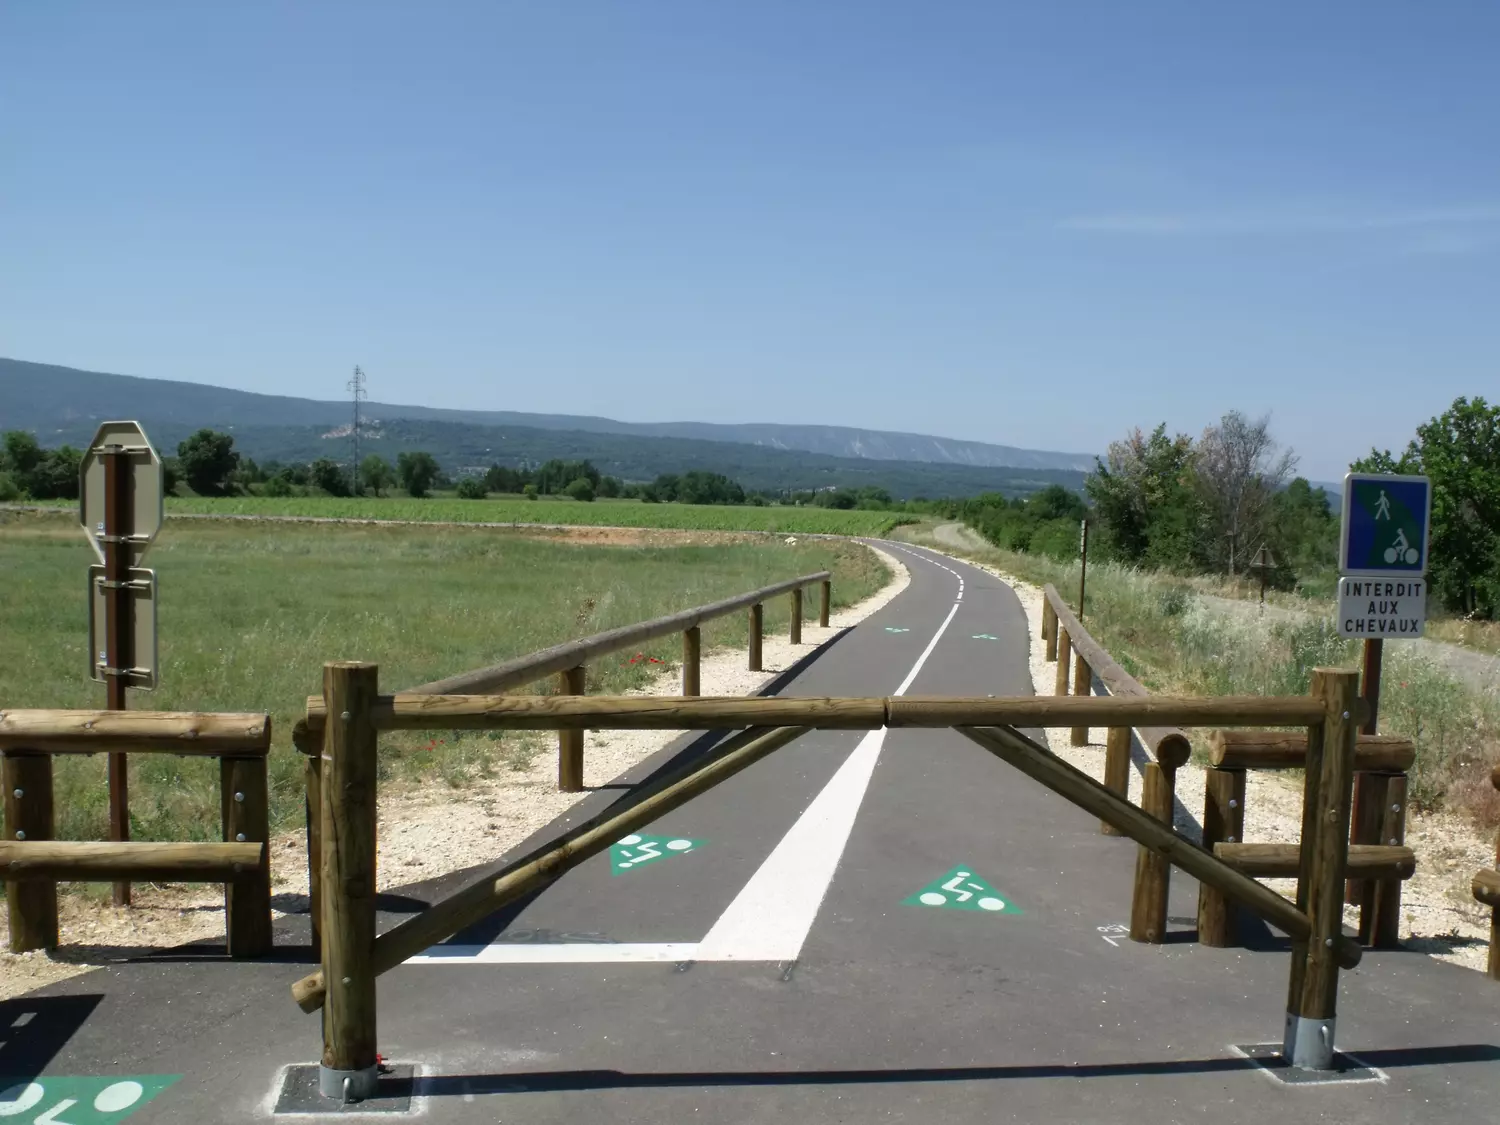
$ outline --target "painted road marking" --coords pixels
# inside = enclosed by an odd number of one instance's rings
[[[645,836],[633,834],[624,838],[610,848],[611,875],[625,874],[656,860],[691,851],[699,846],[702,842],[685,838],[662,836]]]
[[[0,1119],[13,1119],[26,1125],[113,1125],[127,1118],[178,1080],[180,1076],[72,1077],[47,1075],[35,1078],[19,1080],[0,1078]]]
[[[909,628],[885,626],[885,631],[889,633],[905,633],[910,631]]]
[[[996,641],[999,639],[997,636],[986,633],[979,634],[971,635],[971,639],[990,641]]]
[[[1022,910],[1007,901],[983,879],[975,875],[971,867],[961,865],[903,901],[907,905],[998,913],[1021,914]]]
[[[1129,934],[1129,926],[1117,923],[1096,927],[1103,939],[1114,947],[1118,948],[1118,938]]]
[[[886,729],[869,732],[779,843],[699,943],[526,945],[497,943],[486,946],[438,945],[410,961],[425,964],[596,962],[647,961],[795,961],[814,922],[843,853],[883,745]],[[955,603],[894,694],[904,696],[941,640],[958,611]]]

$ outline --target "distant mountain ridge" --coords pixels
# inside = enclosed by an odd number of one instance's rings
[[[256,393],[198,384],[88,371],[0,357],[0,427],[33,430],[45,441],[84,441],[99,421],[124,416],[159,425],[234,429],[264,426],[340,426],[350,422],[350,404]],[[449,422],[472,426],[507,426],[743,444],[857,460],[917,462],[958,466],[1084,472],[1093,468],[1093,455],[1033,450],[917,434],[802,424],[752,423],[730,424],[690,422],[634,423],[592,416],[461,410],[367,402],[363,409],[368,419]]]

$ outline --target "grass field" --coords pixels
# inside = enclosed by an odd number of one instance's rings
[[[1294,620],[1261,618],[1250,604],[1231,614],[1204,602],[1190,583],[1165,574],[1091,562],[1088,572],[1085,626],[1117,661],[1153,691],[1211,695],[1242,694],[1301,694],[1308,691],[1314,666],[1359,667],[1358,643],[1337,636],[1331,620],[1313,618]],[[1500,758],[1500,694],[1475,692],[1408,646],[1393,642],[1385,647],[1380,723],[1382,732],[1409,735],[1416,743],[1419,757],[1411,774],[1410,801],[1419,809],[1451,807],[1471,812],[1482,824],[1500,823],[1500,805],[1489,782],[1489,767]],[[1036,584],[1054,583],[1073,604],[1080,578],[1077,562],[1062,564],[1041,556],[988,548],[961,552]],[[929,542],[919,531],[902,533]]]
[[[277,744],[271,759],[273,822],[282,827],[301,818],[300,757],[289,747],[289,731],[307,695],[321,690],[321,666],[330,659],[378,661],[382,688],[396,690],[806,573],[832,569],[836,605],[859,601],[888,580],[883,564],[857,544],[828,540],[699,546],[616,546],[570,544],[484,529],[186,522],[168,523],[145,562],[159,573],[160,690],[133,694],[133,707],[154,709],[270,711]],[[93,553],[70,516],[0,512],[0,569],[7,581],[0,609],[0,707],[101,707],[104,688],[87,678],[85,572]],[[131,758],[132,833],[141,840],[212,839],[219,833],[216,763],[142,754]],[[381,741],[385,773],[459,783],[476,773],[519,764],[547,742],[544,734],[479,734],[443,740],[394,733]],[[107,826],[104,758],[58,757],[56,761],[59,836],[73,839],[103,839]],[[659,666],[623,653],[589,667],[591,691],[620,691],[643,683]],[[704,646],[745,643],[747,624],[739,613],[704,626]],[[676,637],[654,643],[646,654],[674,666],[681,657]],[[767,629],[785,629],[788,598],[766,605]]]
[[[264,497],[195,498],[169,498],[168,513],[319,517],[340,519],[439,522],[516,523],[728,531],[753,531],[799,534],[880,535],[916,518],[902,513],[801,507],[703,506],[606,499],[586,504],[572,500],[505,498],[466,500],[449,498],[413,499],[408,497],[372,498],[296,497],[283,499]]]

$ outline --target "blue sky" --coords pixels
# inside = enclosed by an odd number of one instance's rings
[[[1194,432],[1229,408],[1266,413],[1314,478],[1334,478],[1371,444],[1397,445],[1459,394],[1500,396],[1500,13],[1492,3],[1066,3],[593,2],[81,4],[6,4],[0,27],[0,355],[326,399],[341,397],[353,363],[363,365],[375,399],[460,407],[591,413],[638,420],[806,421],[909,430],[1043,448],[1095,451],[1136,423]]]

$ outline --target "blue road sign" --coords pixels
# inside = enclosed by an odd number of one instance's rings
[[[1340,549],[1340,573],[1345,575],[1366,576],[1420,575],[1426,572],[1429,535],[1431,492],[1429,478],[1422,476],[1350,473],[1344,477],[1343,509]]]

